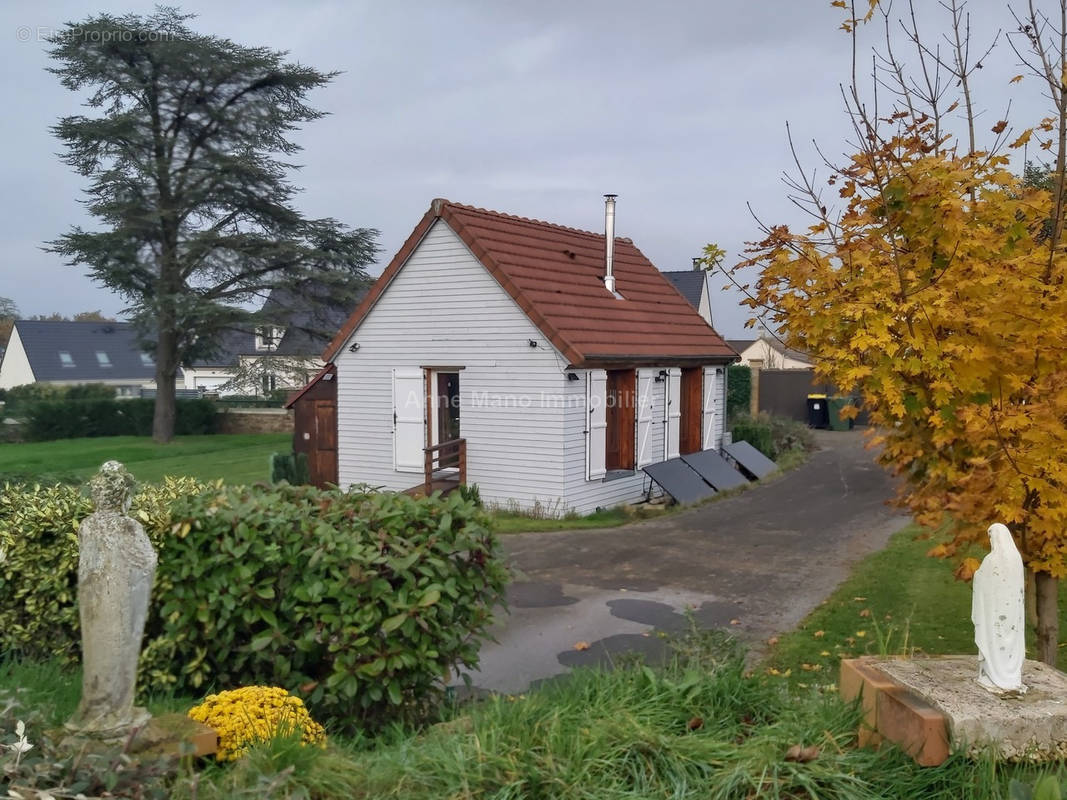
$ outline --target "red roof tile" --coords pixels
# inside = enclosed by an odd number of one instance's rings
[[[615,288],[624,299],[615,299],[603,284],[605,235],[439,200],[435,202],[323,355],[329,362],[377,300],[437,218],[447,223],[550,341],[575,366],[609,365],[615,363],[712,363],[737,359],[735,353],[629,239],[616,237],[614,257]]]

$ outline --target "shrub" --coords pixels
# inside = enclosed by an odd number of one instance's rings
[[[116,391],[115,387],[100,383],[92,383],[88,384],[75,385],[67,387],[62,397],[69,400],[113,400],[116,396]]]
[[[5,400],[5,413],[9,415],[20,411],[27,405],[40,401],[61,399],[65,396],[66,388],[42,383],[17,385],[8,390]]]
[[[291,452],[293,453],[273,453],[271,457],[271,471],[270,480],[273,484],[285,481],[292,485],[305,485],[310,483],[310,475],[307,457],[305,453]]]
[[[740,415],[747,415],[750,410],[751,386],[751,368],[744,365],[734,364],[727,367],[727,419],[732,419]]]
[[[747,441],[769,458],[776,459],[784,453],[795,450],[809,451],[815,448],[814,438],[807,426],[793,419],[761,413],[755,418],[744,416],[734,419],[731,425],[732,437],[734,441]]]
[[[772,459],[776,457],[771,430],[769,424],[759,419],[754,419],[746,416],[742,416],[733,420],[731,425],[732,441],[745,441],[749,443],[767,457]]]
[[[416,716],[442,687],[442,679],[458,665],[474,667],[496,604],[502,600],[507,573],[486,515],[456,493],[417,500],[402,494],[324,491],[309,487],[204,487],[189,479],[167,479],[162,486],[145,486],[136,497],[130,513],[141,521],[160,555],[139,670],[140,689],[195,692],[205,686],[275,685],[302,691],[316,715],[344,726],[376,726],[399,716]],[[78,524],[92,509],[77,487],[3,486],[0,505],[0,655],[75,663],[81,637],[76,606]]]
[[[464,484],[457,487],[460,496],[469,501],[479,508],[483,508],[484,504],[481,498],[478,484]]]
[[[155,400],[149,399],[70,399],[38,401],[23,407],[28,418],[27,435],[29,439],[39,441],[72,438],[125,435],[146,436],[151,434]],[[212,401],[200,399],[195,400],[179,399],[176,403],[175,435],[212,434],[216,429],[216,410]]]
[[[416,715],[456,665],[474,666],[491,620],[492,608],[502,600],[507,575],[485,515],[456,493],[417,500],[404,494],[328,491],[283,485],[272,487],[229,487],[178,500],[174,509],[176,531],[161,560],[164,603],[157,616],[158,630],[152,653],[142,656],[142,667],[184,692],[212,683],[219,686],[266,683],[302,689],[316,715],[346,726],[374,727],[398,716]]]
[[[76,602],[78,559],[77,529],[80,521],[92,511],[91,501],[74,485],[42,485],[24,486],[5,484],[0,494],[0,657],[18,656],[39,661],[55,657],[68,664],[75,663],[79,658],[80,632]],[[131,514],[141,521],[155,548],[163,547],[170,527],[170,505],[177,497],[200,491],[201,485],[189,478],[166,478],[160,486],[142,486],[131,505]],[[161,601],[157,590],[154,594],[153,608]]]

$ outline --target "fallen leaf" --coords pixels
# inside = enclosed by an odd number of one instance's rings
[[[786,761],[801,763],[806,763],[815,760],[821,752],[817,746],[810,746],[794,745],[787,750],[785,757]]]
[[[577,651],[584,651],[589,649],[590,647],[589,643],[585,641],[579,641],[574,644],[573,649]]]
[[[856,602],[863,602],[867,600],[867,598],[858,596],[852,599]]]
[[[692,731],[697,730],[703,727],[704,722],[702,718],[698,716],[694,716],[688,721],[687,726],[687,730]]]
[[[779,641],[779,637],[775,636],[773,636],[767,640],[767,644],[771,646],[775,646]]]
[[[731,619],[729,623],[731,625],[740,625],[741,621],[740,620],[735,618],[736,619]]]
[[[866,636],[866,631],[864,630],[860,630],[855,633],[856,637],[862,638]]]
[[[830,651],[824,650],[822,651],[821,651],[820,655],[824,657],[828,657],[832,655],[831,654]]]
[[[871,616],[871,612],[869,608],[865,608],[858,613],[861,618],[867,618]]]
[[[816,638],[823,638],[825,634],[826,633],[822,630],[818,630],[814,632],[813,637]]]

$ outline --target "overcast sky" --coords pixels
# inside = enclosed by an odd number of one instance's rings
[[[617,233],[631,238],[661,270],[686,269],[708,241],[718,242],[735,260],[745,241],[758,237],[747,203],[767,222],[804,223],[785,197],[780,174],[792,166],[784,126],[789,120],[807,163],[815,166],[812,137],[834,156],[845,151],[848,130],[838,87],[849,69],[848,38],[837,30],[842,14],[825,0],[725,0],[651,3],[646,0],[509,2],[505,0],[329,2],[324,0],[211,2],[196,0],[181,7],[200,15],[193,27],[249,45],[268,45],[318,69],[344,71],[312,101],[331,114],[299,134],[303,211],[381,230],[379,273],[436,197],[593,230],[603,229],[603,192],[618,192]],[[61,88],[45,68],[43,37],[50,29],[99,11],[150,12],[150,2],[6,2],[0,13],[6,187],[0,199],[0,295],[13,298],[24,315],[98,309],[118,315],[123,301],[40,249],[42,243],[85,219],[78,201],[84,182],[57,159],[58,144],[47,131],[59,116],[77,112],[80,97]],[[1008,87],[1015,59],[1003,46],[980,73],[980,104],[991,127],[1013,91],[1013,119],[1043,115],[1032,86]],[[971,0],[977,41],[998,27],[1013,27],[1002,0]],[[726,336],[740,335],[746,314],[734,295],[714,293],[715,326]]]

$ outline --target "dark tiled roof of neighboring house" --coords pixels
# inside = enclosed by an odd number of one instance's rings
[[[155,375],[155,366],[151,357],[140,349],[134,329],[129,323],[115,322],[31,321],[19,319],[15,326],[36,381],[101,382],[119,380],[140,380],[151,381]]]
[[[701,299],[706,283],[706,273],[702,270],[689,270],[685,271],[671,271],[662,273],[676,288],[694,309],[699,309]]]
[[[430,227],[439,219],[445,221],[555,347],[575,366],[609,365],[613,363],[696,363],[733,360],[735,353],[628,238],[615,238],[614,268],[620,300],[613,297],[603,283],[605,244],[604,235],[473,207],[437,199],[322,356],[329,362],[389,285]]]
[[[301,292],[287,289],[274,289],[264,303],[263,311],[266,316],[277,314],[279,326],[286,330],[274,352],[283,355],[295,355],[318,356],[366,295],[369,287],[363,289],[348,303],[340,305],[332,301],[324,287],[310,286]]]

